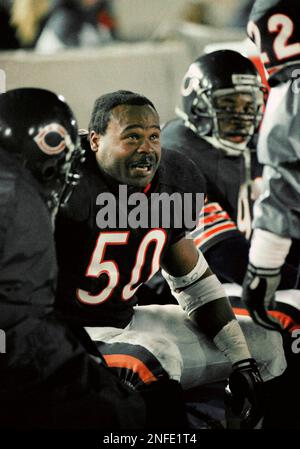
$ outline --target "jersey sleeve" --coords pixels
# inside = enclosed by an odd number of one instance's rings
[[[216,202],[207,202],[201,210],[198,223],[195,229],[191,234],[197,247],[204,253],[207,250],[219,242],[231,236],[240,234],[235,223],[224,209]]]
[[[264,165],[263,178],[263,193],[255,204],[254,211],[254,227],[264,229],[279,235],[299,239],[300,235],[299,217],[300,213],[299,197],[300,193],[300,173],[299,169],[300,149],[299,131],[300,127],[300,103],[299,94],[295,93],[292,80],[271,89],[264,120],[261,130],[258,146],[258,159]]]

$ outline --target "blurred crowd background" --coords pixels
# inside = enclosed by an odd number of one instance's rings
[[[243,51],[247,18],[254,0],[0,0],[0,68],[6,72],[6,89],[25,86],[49,88],[65,96],[77,115],[81,126],[85,127],[92,105],[93,99],[105,92],[121,88],[133,90],[148,95],[156,104],[163,120],[171,119],[178,96],[181,78],[189,64],[211,46],[222,44],[233,49],[235,44]]]

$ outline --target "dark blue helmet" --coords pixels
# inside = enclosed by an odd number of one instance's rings
[[[51,209],[57,208],[59,204],[66,202],[77,180],[77,176],[74,172],[74,167],[82,157],[82,151],[79,145],[77,133],[78,129],[76,120],[71,110],[63,98],[47,90],[35,88],[21,88],[8,91],[0,95],[0,148],[15,156],[29,170],[42,186],[46,194],[47,204]]]
[[[190,66],[183,79],[181,90],[182,108],[177,110],[178,115],[185,120],[185,125],[189,127],[197,134],[214,140],[213,144],[226,151],[230,154],[240,154],[253,135],[261,120],[264,102],[264,88],[259,74],[254,64],[247,58],[235,51],[229,50],[219,50],[204,55],[195,60]],[[250,105],[247,110],[237,111],[228,105],[221,106],[223,97],[233,97],[238,94],[243,94],[250,98]],[[243,144],[235,143],[220,132],[220,123],[227,120],[236,123],[235,134],[244,137]]]

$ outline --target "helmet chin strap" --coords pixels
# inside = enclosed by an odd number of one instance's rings
[[[216,136],[208,136],[204,135],[206,136],[200,136],[207,141],[214,147],[223,151],[229,156],[234,156],[236,157],[241,155],[247,148],[248,140],[245,141],[241,143],[233,143]]]

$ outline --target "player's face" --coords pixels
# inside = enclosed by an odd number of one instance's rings
[[[241,143],[248,139],[253,132],[253,125],[256,113],[256,109],[253,97],[251,94],[243,93],[235,93],[233,94],[223,95],[219,97],[215,98],[215,106],[217,110],[218,125],[220,138],[236,143]]]
[[[152,179],[158,167],[161,154],[159,117],[155,110],[149,105],[138,106],[132,105],[119,105],[112,110],[111,117],[106,131],[104,135],[97,134],[92,132],[90,138],[92,150],[96,152],[96,158],[100,167],[108,174],[121,183],[141,187],[145,187]]]

